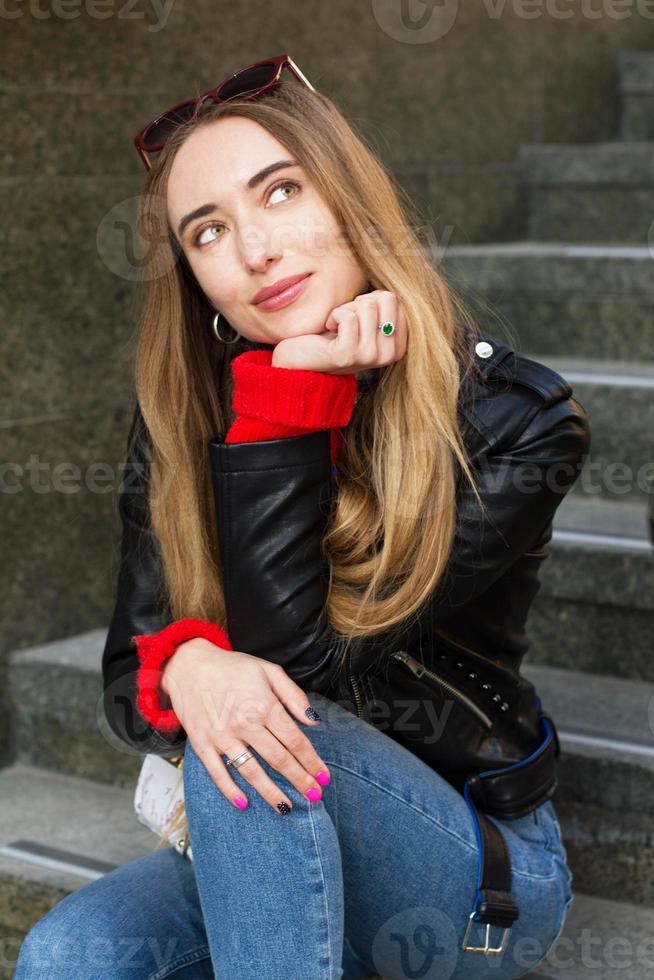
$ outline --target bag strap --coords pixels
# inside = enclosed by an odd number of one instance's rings
[[[539,727],[543,736],[541,745],[524,760],[501,769],[472,774],[464,781],[463,794],[473,817],[479,851],[478,888],[461,947],[464,951],[498,955],[505,950],[511,926],[519,916],[519,909],[511,894],[511,858],[505,840],[499,828],[486,815],[480,807],[497,811],[493,815],[507,819],[516,818],[532,811],[552,796],[557,783],[555,762],[560,752],[558,736],[552,719],[543,713],[538,697]],[[474,921],[486,925],[484,946],[468,945],[468,939]],[[504,929],[499,946],[490,946],[490,926],[498,926]]]
[[[498,955],[504,951],[513,922],[519,917],[519,910],[511,894],[511,860],[506,843],[499,829],[478,809],[470,798],[468,784],[464,788],[464,797],[472,813],[478,841],[479,853],[478,887],[473,909],[470,914],[462,945],[464,951]],[[485,939],[483,946],[468,945],[468,938],[474,921],[486,924]],[[499,946],[493,947],[489,941],[491,925],[502,926],[504,930]]]

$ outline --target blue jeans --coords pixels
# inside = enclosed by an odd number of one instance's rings
[[[184,787],[194,864],[169,847],[131,861],[65,897],[31,928],[21,947],[14,980],[145,980],[219,978],[223,980],[350,980],[378,973],[388,980],[412,978],[450,980],[522,977],[542,962],[562,930],[572,896],[572,878],[552,801],[514,822],[493,819],[504,835],[512,860],[512,892],[520,911],[503,954],[491,956],[460,949],[477,890],[478,848],[472,815],[462,795],[413,753],[337,703],[315,693],[310,698],[323,719],[317,727],[300,726],[330,769],[332,780],[317,803],[312,803],[258,755],[258,761],[294,804],[291,813],[283,816],[264,801],[237,769],[229,770],[250,804],[241,812],[220,793],[188,739],[184,765]],[[483,946],[484,926],[475,923],[469,943]],[[491,945],[498,945],[502,930],[491,928]]]

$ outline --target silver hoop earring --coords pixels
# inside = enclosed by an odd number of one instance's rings
[[[230,340],[225,340],[220,334],[218,330],[218,324],[221,316],[220,312],[217,312],[214,317],[212,323],[214,333],[218,341],[224,344],[231,344],[236,342],[241,336],[238,331],[234,331],[236,335]]]

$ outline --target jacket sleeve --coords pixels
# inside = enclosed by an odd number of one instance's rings
[[[149,454],[144,422],[137,405],[132,422],[128,444],[135,429],[139,432],[134,448],[127,458],[119,495],[118,507],[122,525],[122,533],[115,605],[108,630],[102,658],[103,702],[105,716],[112,731],[125,743],[140,753],[152,753],[168,758],[182,754],[187,736],[183,728],[166,735],[149,725],[136,708],[138,657],[136,646],[131,642],[132,635],[157,632],[172,620],[165,599],[161,564],[156,547],[156,541],[150,527],[147,493],[149,470]]]
[[[332,470],[341,444],[335,437],[351,417],[358,389],[356,377],[273,367],[267,352],[247,352],[233,361],[234,391],[233,406],[238,416],[224,439],[211,439],[209,448],[229,635],[233,647],[280,664],[304,690],[326,691],[330,687],[334,657],[333,636],[324,616],[329,569],[320,547],[328,523],[332,488]]]
[[[177,754],[183,747],[186,735],[181,724],[170,733],[154,727],[138,710],[140,687],[144,672],[139,670],[138,652],[130,639],[141,634],[156,635],[171,619],[164,600],[161,567],[157,554],[155,538],[150,529],[147,489],[149,474],[149,444],[144,423],[137,408],[132,428],[139,426],[139,436],[128,462],[119,504],[123,524],[122,557],[116,606],[107,639],[103,661],[105,689],[105,712],[111,727],[123,740],[145,752],[154,752],[166,757]],[[341,443],[339,424],[345,424],[351,413],[358,385],[353,377],[336,377],[309,371],[295,371],[271,366],[272,350],[247,352],[234,360],[236,419],[227,433],[226,442],[279,439],[329,428],[330,460],[335,465]],[[167,698],[159,687],[159,703]]]
[[[326,692],[334,680],[334,653],[339,640],[325,621],[325,602],[329,570],[320,546],[330,507],[329,447],[326,431],[291,438],[231,445],[214,438],[210,444],[218,533],[230,635],[234,647],[279,662],[303,689]],[[418,618],[434,623],[441,621],[488,589],[545,531],[561,501],[579,475],[589,444],[589,423],[583,408],[570,396],[547,403],[531,392],[523,392],[531,418],[517,435],[498,443],[485,455],[477,476],[484,511],[466,482],[457,493],[457,530],[446,572]],[[352,648],[353,671],[366,668],[380,653],[380,637],[357,638]],[[394,643],[402,634],[402,624],[392,632]]]

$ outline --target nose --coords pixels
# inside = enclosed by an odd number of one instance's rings
[[[280,236],[276,235],[273,229],[264,224],[251,222],[244,227],[239,236],[239,246],[243,263],[246,269],[250,272],[263,273],[270,267],[275,265],[283,255],[283,250]]]

